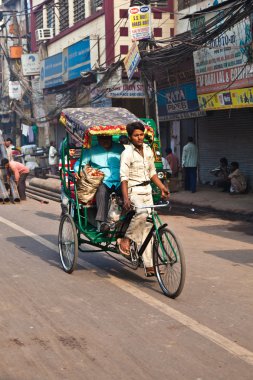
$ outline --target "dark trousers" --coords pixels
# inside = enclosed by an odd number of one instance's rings
[[[101,183],[96,193],[96,204],[97,208],[96,221],[105,222],[107,218],[108,212],[110,194],[114,192],[118,193],[119,195],[120,189],[120,188],[116,190],[114,186],[111,188],[107,187],[104,183]]]
[[[193,192],[196,192],[197,173],[197,167],[185,167],[185,190]]]
[[[26,200],[26,192],[25,194],[26,188],[26,179],[28,175],[28,173],[24,173],[26,174],[21,174],[18,183],[17,187],[19,194],[21,200]]]

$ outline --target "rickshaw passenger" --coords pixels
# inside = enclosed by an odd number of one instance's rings
[[[109,198],[111,193],[120,191],[120,156],[125,147],[120,144],[112,142],[112,136],[102,135],[98,135],[98,145],[86,150],[80,167],[82,167],[89,163],[91,167],[101,170],[105,174],[104,178],[96,193],[96,197],[97,215],[96,213],[97,230],[100,231],[100,227],[102,223],[106,222],[108,211]],[[75,164],[74,169],[77,179],[80,163],[80,159]]]
[[[131,204],[138,206],[153,205],[152,193],[152,189],[150,184],[151,180],[160,190],[163,198],[168,198],[168,190],[159,179],[156,172],[153,153],[150,147],[144,143],[144,126],[139,122],[134,122],[127,125],[127,129],[130,145],[126,146],[121,156],[120,171],[122,194],[123,195],[124,207],[127,211],[131,208]],[[126,257],[130,255],[130,240],[134,241],[139,246],[143,243],[150,230],[150,224],[146,221],[150,209],[137,209],[123,239],[118,239],[118,245],[120,253]],[[153,276],[154,272],[152,256],[152,243],[150,242],[143,255],[143,258],[147,276]]]

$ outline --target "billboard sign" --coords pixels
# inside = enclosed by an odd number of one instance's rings
[[[58,53],[58,54],[51,56],[47,58],[41,62],[40,74],[40,78],[41,88],[46,88],[55,87],[64,84],[62,72],[63,72],[62,57],[62,53]]]
[[[90,37],[82,40],[76,43],[69,46],[63,50],[62,58],[63,60],[63,78],[64,82],[78,78],[81,76],[81,72],[90,71],[91,69],[90,45],[90,44]]]
[[[129,8],[129,17],[131,36],[133,40],[137,40],[150,39],[151,37],[151,10],[149,5],[143,5],[141,6],[133,6]]]
[[[165,121],[181,119],[203,116],[204,113],[199,111],[199,107],[197,95],[196,87],[195,83],[188,83],[186,84],[181,84],[177,86],[169,87],[159,90],[157,95],[159,118],[160,121]]]
[[[206,47],[194,52],[194,63],[198,95],[207,94],[223,91],[230,89],[236,89],[253,86],[253,74],[251,71],[251,66],[248,62],[252,59],[252,35],[250,19],[246,17],[244,20],[231,27],[231,28],[209,42],[207,47]]]

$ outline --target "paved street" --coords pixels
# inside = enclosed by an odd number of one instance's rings
[[[51,201],[48,205],[29,200],[18,205],[0,205],[0,283],[1,289],[0,380],[113,379],[152,379],[157,378],[205,380],[220,379],[252,379],[253,367],[253,332],[252,325],[253,303],[252,293],[253,285],[253,239],[252,224],[242,221],[222,220],[213,215],[195,214],[187,208],[162,217],[181,238],[186,257],[187,275],[184,291],[178,299],[171,300],[163,296],[155,279],[145,279],[142,269],[132,271],[113,260],[105,254],[98,253],[80,254],[78,270],[68,276],[61,268],[57,246],[60,205]]]

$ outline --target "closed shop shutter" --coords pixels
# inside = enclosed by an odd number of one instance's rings
[[[236,161],[239,163],[241,171],[246,175],[249,185],[253,188],[253,109],[248,108],[248,109],[225,111],[216,111],[207,113],[207,116],[202,118],[197,118],[198,132],[199,162],[199,178],[201,183],[205,183],[214,179],[214,177],[210,174],[210,170],[219,166],[219,159],[222,157],[226,157],[229,163]]]

